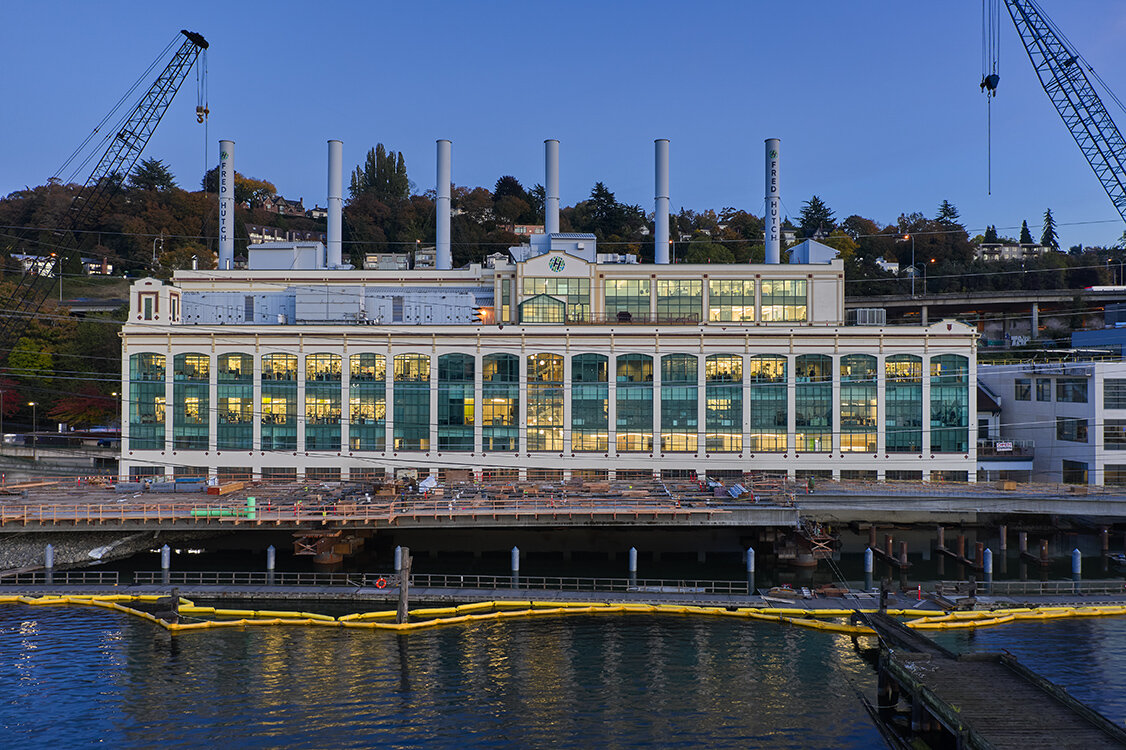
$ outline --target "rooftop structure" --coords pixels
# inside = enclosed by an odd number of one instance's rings
[[[393,269],[353,269],[339,261],[338,168],[330,168],[328,243],[269,243],[250,247],[248,269],[208,271],[179,271],[168,284],[152,278],[134,283],[123,337],[123,477],[163,474],[322,479],[353,478],[403,471],[446,473],[470,469],[483,478],[522,478],[739,476],[751,470],[840,479],[974,479],[975,473],[975,330],[948,320],[925,326],[847,325],[842,264],[839,259],[815,264],[669,265],[667,224],[658,218],[655,235],[657,265],[599,253],[595,236],[558,232],[558,141],[546,142],[546,231],[484,265],[449,268],[449,141],[438,141],[438,237],[433,268]],[[658,141],[655,204],[667,213],[667,141]],[[330,144],[330,165],[339,164],[339,149]]]

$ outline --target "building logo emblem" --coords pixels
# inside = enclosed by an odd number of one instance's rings
[[[551,271],[557,273],[561,272],[565,266],[565,260],[559,256],[555,256],[549,261],[548,266]]]

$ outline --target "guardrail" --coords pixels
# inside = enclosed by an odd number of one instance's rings
[[[667,593],[683,593],[721,595],[750,595],[747,581],[559,577],[440,574],[413,574],[409,582],[415,588],[510,590]],[[201,571],[138,571],[132,575],[135,585],[215,586],[269,586],[286,587],[295,586],[357,588],[395,588],[398,584],[398,575],[389,573],[344,573]]]
[[[58,571],[50,572],[40,571],[0,574],[0,587],[12,585],[16,586],[57,585],[78,586],[82,585],[115,586],[120,585],[120,574],[116,571]]]
[[[525,498],[518,499],[496,499],[474,500],[440,498],[381,502],[346,501],[320,504],[261,502],[251,509],[245,503],[161,502],[134,502],[87,504],[50,503],[0,506],[0,526],[15,524],[40,524],[170,523],[189,522],[193,525],[281,524],[370,523],[393,524],[403,520],[444,519],[478,520],[484,517],[506,517],[537,516],[557,519],[567,516],[601,517],[616,520],[655,518],[681,519],[725,513],[735,509],[777,507],[767,504],[751,504],[717,500],[681,501],[664,498]]]
[[[1009,596],[1026,595],[1049,596],[1094,595],[1126,595],[1126,580],[1120,579],[1104,580],[1075,581],[1069,580],[1027,581],[994,581],[990,583],[979,581],[975,584],[977,594],[986,594],[994,596]],[[937,593],[968,593],[971,584],[961,581],[941,581],[934,586]]]

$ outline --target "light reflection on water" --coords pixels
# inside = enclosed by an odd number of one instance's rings
[[[689,618],[621,615],[489,622],[400,635],[378,632],[285,627],[201,632],[172,637],[148,623],[118,613],[86,609],[33,610],[13,605],[0,607],[0,722],[7,744],[82,746],[102,742],[122,746],[368,747],[385,744],[402,747],[661,747],[869,748],[881,744],[854,692],[874,693],[874,676],[846,638],[769,624]]]

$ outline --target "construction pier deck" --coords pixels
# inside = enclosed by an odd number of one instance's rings
[[[907,746],[919,739],[931,746],[1026,750],[1033,748],[1120,748],[1126,745],[1126,731],[1071,696],[1066,691],[1021,665],[1011,655],[990,653],[956,655],[886,615],[873,615],[865,619],[880,634],[882,645],[879,669],[878,718]],[[901,701],[907,704],[906,710],[899,710]]]

